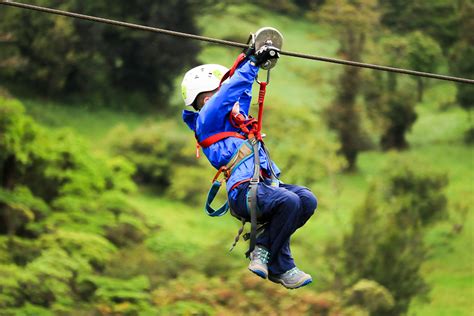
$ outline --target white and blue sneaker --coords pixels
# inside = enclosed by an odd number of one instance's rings
[[[268,277],[270,281],[281,284],[285,287],[289,289],[294,289],[302,287],[312,282],[312,276],[300,270],[296,266],[282,274],[278,275],[269,275]]]
[[[270,254],[268,250],[261,246],[257,245],[253,251],[250,254],[249,259],[250,257],[250,262],[248,268],[249,270],[257,275],[262,278],[266,279],[268,275],[268,269],[267,264],[269,260]]]

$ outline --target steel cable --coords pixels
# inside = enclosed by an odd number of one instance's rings
[[[248,47],[248,45],[241,43],[218,39],[192,34],[174,31],[136,24],[109,19],[92,16],[44,7],[16,2],[7,0],[0,0],[0,4],[15,7],[43,12],[70,17],[102,23],[157,33],[165,34],[177,37],[186,38],[218,44],[242,48]],[[383,71],[392,72],[411,75],[429,78],[469,84],[474,84],[474,80],[470,79],[430,73],[373,64],[345,60],[286,51],[281,50],[281,55],[338,64],[366,68]]]

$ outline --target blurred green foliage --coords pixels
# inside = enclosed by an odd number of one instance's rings
[[[406,60],[409,68],[417,71],[426,72],[436,72],[443,60],[442,50],[439,44],[429,36],[426,35],[420,31],[416,31],[407,35]],[[418,101],[422,103],[425,86],[427,79],[420,77],[416,77],[418,96]]]
[[[450,67],[456,75],[463,77],[472,78],[474,77],[474,60],[469,56],[473,56],[474,52],[474,41],[471,34],[474,23],[472,17],[474,13],[474,3],[467,1],[463,1],[460,8],[461,14],[460,37],[457,43],[451,48],[450,55]],[[471,113],[474,106],[474,89],[473,85],[461,84],[457,84],[457,101],[461,107],[468,111],[470,120],[470,127],[465,133],[465,142],[468,144],[474,144],[474,124]]]
[[[370,144],[369,140],[361,122],[361,112],[357,105],[357,99],[361,86],[361,67],[345,67],[339,77],[337,83],[337,92],[331,105],[326,111],[326,118],[329,127],[335,131],[341,144],[340,152],[347,161],[347,170],[355,171],[358,153],[369,148]],[[376,0],[360,0],[354,1],[338,0],[325,3],[320,10],[312,14],[313,19],[319,19],[334,27],[338,37],[340,45],[338,54],[346,59],[360,62],[366,49],[367,42],[374,30],[379,24],[379,14]]]
[[[361,279],[349,289],[345,293],[347,301],[354,305],[358,305],[365,308],[369,311],[371,315],[377,315],[393,308],[395,302],[393,297],[387,289],[376,282],[371,280]]]
[[[418,71],[434,72],[438,68],[443,54],[446,58],[453,75],[471,79],[474,75],[474,65],[472,57],[474,44],[472,38],[474,4],[469,0],[451,1],[447,0],[423,1],[395,0],[397,1],[380,1],[383,14],[381,20],[383,24],[396,33],[403,34],[409,34],[408,54],[405,59],[409,63],[405,66]],[[457,103],[470,112],[474,104],[472,84],[457,84]],[[418,100],[422,101],[426,79],[416,78],[418,85]],[[474,143],[474,128],[471,121],[471,127],[466,131],[465,138],[466,143]],[[401,59],[399,65],[405,65]],[[431,36],[437,43],[430,39]]]
[[[194,165],[188,166],[181,166],[174,169],[171,175],[172,179],[170,185],[166,191],[167,195],[174,200],[182,201],[195,206],[199,206],[199,209],[204,209],[205,198],[211,185],[211,181],[216,171],[200,161],[199,166]],[[221,194],[219,194],[216,199],[216,206],[219,201]],[[188,155],[192,156],[193,152],[189,151]],[[223,187],[220,191],[224,191]]]
[[[378,72],[365,73],[364,78],[367,83],[362,90],[366,104],[367,117],[373,122],[372,135],[376,135],[382,149],[386,150],[393,149],[405,149],[409,147],[406,136],[417,119],[417,114],[415,110],[416,100],[416,94],[410,85],[398,83],[397,77],[392,74],[385,74]],[[390,41],[384,45],[391,47],[393,42]]]
[[[130,161],[137,167],[133,179],[139,184],[151,186],[159,193],[165,194],[174,199],[194,205],[203,205],[204,197],[207,192],[214,173],[212,168],[208,166],[205,158],[195,159],[196,142],[191,133],[183,131],[174,121],[164,121],[160,122],[149,122],[131,131],[124,125],[120,125],[113,129],[107,137],[109,146],[112,153],[126,157]]]
[[[385,170],[385,178],[372,185],[362,206],[357,209],[353,215],[351,231],[344,235],[342,245],[327,245],[326,255],[336,257],[334,264],[334,286],[344,288],[356,283],[360,279],[374,280],[384,286],[390,292],[381,297],[391,294],[394,301],[388,300],[374,311],[378,315],[398,315],[407,311],[410,301],[414,296],[426,294],[428,289],[426,283],[421,274],[421,266],[426,258],[426,249],[423,239],[424,227],[443,217],[446,213],[446,197],[443,190],[447,184],[446,175],[435,172],[427,167],[420,169],[419,164],[415,167],[412,162],[394,158],[390,161]]]
[[[461,41],[454,46],[452,52],[451,56],[454,61],[453,65],[453,69],[456,74],[463,77],[472,78],[474,74],[474,63],[469,56],[473,56],[474,52],[474,48],[473,42]],[[471,111],[474,106],[474,88],[470,85],[464,84],[466,85],[458,85],[457,100],[462,107],[468,111]]]
[[[163,315],[187,314],[212,315],[246,315],[256,313],[262,313],[266,315],[329,315],[354,316],[353,310],[356,304],[345,304],[335,293],[329,292],[316,293],[309,291],[303,293],[289,292],[281,287],[277,287],[269,282],[263,282],[259,279],[247,273],[236,273],[232,276],[227,278],[211,277],[194,273],[192,274],[184,274],[169,283],[169,288],[175,289],[172,293],[166,288],[160,288],[152,293],[154,303],[159,307],[158,312]],[[368,310],[363,307],[359,307],[360,315],[369,315]]]
[[[131,132],[125,125],[120,125],[113,129],[108,136],[110,144],[111,151],[118,155],[122,155],[132,162],[137,167],[134,178],[138,183],[153,185],[163,189],[170,185],[173,169],[181,166],[196,165],[196,160],[193,154],[195,145],[191,136],[181,131],[176,122],[172,121],[167,121],[158,123],[147,123]]]
[[[310,186],[324,178],[336,174],[346,166],[346,160],[337,154],[340,147],[335,135],[331,133],[325,128],[324,124],[315,112],[305,107],[300,107],[292,108],[290,111],[285,107],[275,103],[267,107],[264,120],[267,122],[272,122],[275,124],[266,124],[264,132],[269,134],[268,138],[264,139],[271,154],[272,158],[281,170],[281,178],[283,182],[290,183],[296,183],[306,186]],[[287,132],[291,129],[291,133]]]
[[[83,300],[109,305],[118,300],[140,305],[146,294],[140,294],[147,286],[144,277],[132,280],[110,279],[98,277],[118,248],[142,241],[148,230],[153,228],[127,201],[126,196],[137,189],[131,178],[135,168],[131,163],[120,157],[109,159],[99,158],[91,155],[81,140],[69,131],[48,131],[26,116],[20,102],[12,99],[0,98],[0,207],[2,219],[0,226],[0,273],[3,279],[0,285],[1,307],[21,314],[44,313],[30,306],[42,306],[56,312],[66,312]]]
[[[469,0],[454,1],[448,0],[435,0],[437,1],[424,0],[414,1],[410,0],[394,0],[390,1],[379,1],[382,13],[381,21],[384,25],[398,33],[409,33],[418,30],[435,38],[441,47],[446,50],[457,41],[459,34],[458,30],[459,22],[463,10],[464,5],[469,3]]]
[[[130,110],[139,110],[150,109],[158,99],[162,105],[169,97],[175,76],[188,66],[194,63],[199,47],[196,41],[185,41],[167,36],[158,36],[150,32],[142,32],[64,17],[13,8],[6,8],[0,12],[0,36],[9,39],[2,43],[1,56],[9,60],[1,74],[1,79],[8,80],[10,87],[15,83],[20,86],[22,91],[28,90],[41,95],[58,96],[82,96],[82,99],[99,100],[110,106],[123,107],[125,99],[136,102]],[[191,33],[199,33],[195,23],[195,16],[210,6],[214,5],[215,1],[205,1],[198,4],[193,1],[183,1],[161,2],[146,0],[120,2],[112,1],[88,2],[73,0],[62,1],[52,0],[38,0],[31,3],[52,8],[119,20]]]

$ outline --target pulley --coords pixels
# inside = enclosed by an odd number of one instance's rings
[[[256,51],[265,45],[270,45],[275,47],[281,50],[283,42],[283,37],[281,33],[276,29],[272,27],[264,27],[257,30],[256,34],[251,34],[249,38],[249,44],[254,46]],[[274,67],[278,60],[276,57],[275,59],[271,59],[265,63],[260,66],[263,69],[268,70]]]

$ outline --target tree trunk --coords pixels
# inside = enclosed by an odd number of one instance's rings
[[[423,101],[424,91],[424,82],[423,78],[417,78],[417,92],[418,102],[422,102]]]
[[[15,172],[16,160],[14,155],[9,155],[4,163],[2,175],[1,182],[2,189],[11,191],[14,187]],[[6,234],[10,237],[14,235],[15,231],[15,221],[12,217],[13,215],[10,208],[4,203],[0,203],[0,213],[3,220],[0,223],[0,233]]]

